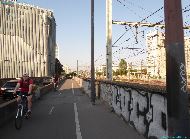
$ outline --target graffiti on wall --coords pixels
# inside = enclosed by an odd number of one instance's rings
[[[100,92],[102,99],[103,99],[109,103],[111,107],[113,107],[115,112],[123,117],[128,122],[139,132],[145,136],[147,137],[152,136],[159,138],[164,135],[167,135],[167,118],[166,120],[167,114],[167,104],[166,97],[160,93],[161,94],[158,93],[148,92],[130,88],[122,87],[115,85],[108,84],[104,83],[101,83],[100,86],[101,94]]]
[[[166,98],[162,95],[147,92],[138,90],[135,90],[131,88],[120,87],[113,84],[112,88],[113,96],[113,100],[112,104],[116,113],[121,115],[121,116],[125,118],[125,120],[129,122],[136,130],[142,134],[147,137],[150,136],[155,136],[159,138],[163,135],[167,135],[166,118],[166,109],[167,105]]]
[[[90,95],[91,88],[91,84],[90,81],[82,81],[82,85],[84,89],[85,92],[89,95]]]
[[[188,91],[186,90],[187,88],[186,72],[186,68],[184,64],[182,63],[181,63],[180,67],[180,71],[181,83],[181,87],[182,85],[181,90],[184,92]]]
[[[104,101],[105,100],[112,108],[112,94],[113,94],[112,90],[112,86],[109,84],[100,84],[100,90],[104,93],[100,93],[101,97],[101,99],[102,97]]]
[[[141,134],[145,136],[146,137],[153,137],[160,138],[168,134],[167,123],[167,100],[165,95],[160,92],[149,92],[145,90],[140,90],[122,86],[122,87],[116,84],[112,85],[112,84],[100,82],[99,84],[100,86],[100,97],[109,104],[112,109],[119,115],[121,116]],[[90,87],[90,82],[88,81],[83,81],[82,84],[84,89],[87,93]]]

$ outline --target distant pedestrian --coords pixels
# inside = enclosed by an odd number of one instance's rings
[[[59,78],[58,75],[54,74],[52,78],[52,82],[54,86],[54,90],[56,90],[56,86],[57,87],[59,82]]]

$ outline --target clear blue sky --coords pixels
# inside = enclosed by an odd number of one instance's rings
[[[60,60],[62,64],[67,64],[74,69],[76,69],[77,58],[81,67],[85,65],[90,66],[90,49],[91,45],[90,30],[90,0],[34,0],[18,0],[18,2],[23,2],[36,5],[43,8],[51,9],[53,10],[57,25],[57,43],[60,48]],[[120,3],[116,0],[113,0],[113,20],[128,21],[140,21],[163,6],[164,0],[118,0],[122,3]],[[95,60],[97,60],[96,65],[101,64],[105,64],[106,41],[105,26],[105,0],[95,0]],[[135,45],[135,39],[134,35],[135,29],[131,29],[116,45],[122,46],[119,48],[129,46],[132,47],[138,47],[140,48],[145,47],[144,41],[139,38],[143,35],[139,33],[138,39],[139,43]],[[113,56],[113,60],[116,65],[119,58],[123,58],[129,56],[135,52],[128,50],[120,50],[120,52],[118,48],[113,48],[113,52],[116,52]],[[125,27],[117,25],[113,25],[113,44],[119,36],[125,32]],[[163,9],[157,13],[143,22],[157,22],[163,20]],[[145,30],[145,32],[154,29],[152,28],[142,28],[138,30],[140,31]],[[189,4],[188,0],[183,0],[184,6]],[[124,43],[121,42],[131,37],[131,40]],[[141,58],[135,57],[135,60],[139,60]]]

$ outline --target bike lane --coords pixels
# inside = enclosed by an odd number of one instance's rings
[[[51,92],[45,95],[38,101],[37,101],[33,104],[32,115],[31,119],[26,120],[25,118],[22,125],[22,127],[20,130],[16,130],[14,126],[14,120],[11,121],[4,126],[0,128],[0,139],[26,139],[24,138],[31,139],[76,139],[75,117],[74,108],[74,98],[72,92],[71,86],[71,82],[70,80],[66,80],[64,84],[61,86],[59,90],[55,92]]]

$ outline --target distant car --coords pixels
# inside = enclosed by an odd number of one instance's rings
[[[47,77],[43,79],[43,85],[47,85],[51,83],[52,83],[52,78],[51,77]]]
[[[0,90],[0,94],[1,94],[4,100],[8,99],[7,98],[11,99],[15,98],[14,97],[13,93],[18,81],[19,80],[11,80],[9,81],[8,81],[2,86]]]

